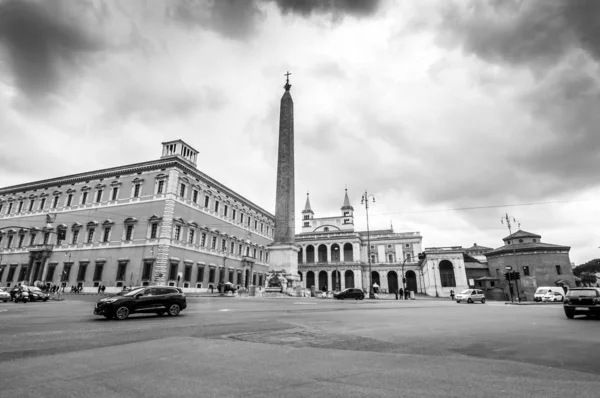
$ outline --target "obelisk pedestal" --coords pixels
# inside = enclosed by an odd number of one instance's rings
[[[299,294],[300,280],[298,273],[298,253],[300,249],[295,243],[295,206],[294,151],[294,133],[293,102],[290,92],[289,75],[288,71],[285,87],[285,92],[281,99],[280,114],[278,159],[276,197],[275,226],[274,242],[268,246],[270,270],[266,280],[266,289],[274,289],[281,286],[281,292],[293,295]],[[284,283],[283,279],[288,282]]]

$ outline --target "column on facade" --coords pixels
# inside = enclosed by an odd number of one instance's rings
[[[363,288],[362,277],[362,275],[361,270],[353,270],[354,275],[355,287],[361,289]]]
[[[333,271],[329,270],[325,272],[327,272],[328,290],[333,290],[332,281],[332,272]]]
[[[302,279],[304,283],[304,285],[306,288],[310,288],[307,285],[307,271],[302,271]]]
[[[340,271],[339,275],[341,280],[340,281],[340,289],[343,290],[346,288],[345,285],[345,270],[340,270]]]
[[[338,243],[338,244],[340,251],[340,262],[344,262],[345,261],[344,250],[344,243]]]
[[[331,244],[326,244],[326,251],[327,259],[327,263],[331,263],[332,262],[331,257]]]
[[[307,262],[307,253],[306,253],[308,245],[302,248],[302,261],[305,265]]]

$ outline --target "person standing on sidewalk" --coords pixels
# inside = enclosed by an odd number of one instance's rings
[[[454,292],[452,289],[450,292],[450,296],[451,300],[454,300]]]

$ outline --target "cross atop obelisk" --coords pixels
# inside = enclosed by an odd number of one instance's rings
[[[289,71],[285,74],[286,78],[286,83],[284,87],[286,91],[289,91],[292,86],[289,83],[289,76],[292,74]]]

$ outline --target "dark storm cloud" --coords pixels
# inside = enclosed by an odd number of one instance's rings
[[[304,17],[308,17],[314,14],[331,15],[334,20],[339,20],[348,15],[359,17],[373,15],[379,8],[379,0],[244,0],[179,0],[168,3],[166,14],[168,18],[189,27],[199,26],[213,30],[227,37],[235,39],[244,39],[255,31],[257,23],[265,16],[261,9],[262,4],[275,3],[283,14],[296,14]]]
[[[80,63],[82,56],[100,48],[99,43],[93,40],[74,22],[66,18],[60,2],[5,1],[0,3],[0,50],[5,54],[17,87],[30,99],[34,99],[56,89],[62,80],[69,76],[65,76],[66,70],[73,71]]]
[[[231,38],[244,38],[254,31],[256,20],[262,16],[255,0],[222,0],[209,2],[205,0],[177,0],[179,1],[169,2],[167,8],[167,17],[189,27],[202,26],[213,30]]]
[[[509,154],[509,161],[501,166],[505,173],[494,178],[496,184],[485,184],[491,191],[501,183],[508,183],[518,198],[530,198],[571,193],[597,185],[594,172],[600,164],[600,136],[597,131],[600,120],[597,110],[600,106],[599,62],[600,58],[600,1],[586,0],[538,0],[518,1],[497,0],[488,2],[475,1],[464,7],[462,1],[445,6],[437,42],[443,47],[461,47],[465,53],[474,55],[485,62],[499,65],[504,68],[529,70],[533,77],[532,83],[514,89],[521,91],[514,96],[517,105],[533,117],[531,132],[520,138],[518,142],[496,149]]]
[[[275,2],[283,13],[293,13],[305,16],[313,14],[332,14],[337,16],[350,15],[359,17],[373,15],[378,9],[380,4],[380,0],[268,0]]]
[[[445,8],[443,21],[441,25],[442,33],[439,37],[441,43],[448,45],[460,45],[467,51],[489,62],[512,65],[523,65],[535,68],[544,68],[551,67],[574,47],[579,47],[589,52],[594,58],[600,56],[600,2],[591,0],[499,0],[488,2],[470,2],[470,8],[457,7],[457,3],[450,3]]]

